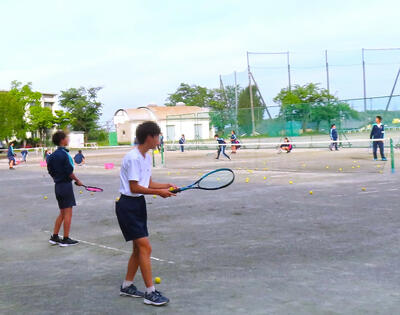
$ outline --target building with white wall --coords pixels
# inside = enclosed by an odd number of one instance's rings
[[[135,132],[138,125],[145,121],[154,121],[158,123],[164,136],[165,141],[171,141],[176,142],[184,133],[186,140],[207,139],[212,138],[213,134],[213,129],[210,122],[209,109],[196,106],[187,106],[182,104],[175,106],[164,106],[150,105],[133,109],[118,109],[114,115],[114,123],[116,127],[118,143],[134,143]]]

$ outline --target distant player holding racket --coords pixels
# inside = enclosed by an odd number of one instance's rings
[[[58,245],[64,247],[78,244],[78,241],[69,238],[70,229],[72,217],[72,209],[76,204],[73,190],[72,181],[75,181],[76,185],[83,186],[82,182],[73,174],[74,167],[74,163],[66,148],[69,143],[69,137],[64,131],[57,131],[52,137],[53,143],[58,147],[56,151],[47,158],[47,167],[48,171],[55,183],[55,193],[60,211],[60,213],[55,222],[53,234],[50,239],[49,242],[54,245]],[[64,228],[63,233],[63,240],[58,235],[62,223]]]
[[[159,136],[161,132],[159,127],[155,122],[148,121],[139,125],[136,130],[136,139],[138,143],[136,147],[126,154],[122,162],[120,174],[120,191],[121,195],[119,199],[116,203],[116,213],[122,233],[126,241],[133,241],[133,251],[128,263],[127,273],[120,290],[120,295],[140,298],[144,297],[144,304],[160,306],[167,304],[170,300],[155,289],[152,278],[151,261],[151,253],[152,249],[148,238],[146,202],[144,196],[146,194],[158,195],[165,198],[176,195],[168,189],[176,189],[176,186],[168,183],[157,183],[152,181],[151,174],[152,160],[148,151],[156,148],[159,144]],[[144,293],[138,290],[133,282],[139,266],[146,288]]]
[[[221,151],[223,155],[230,160],[232,159],[225,153],[226,147],[226,141],[221,137],[217,134],[214,136],[217,142],[218,142],[218,146],[217,155],[216,159],[219,159],[221,153]]]

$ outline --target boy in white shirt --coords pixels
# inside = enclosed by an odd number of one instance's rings
[[[164,198],[175,196],[169,189],[177,186],[167,183],[157,183],[152,181],[151,174],[152,161],[150,156],[147,152],[152,149],[156,148],[159,143],[160,128],[156,123],[149,121],[143,123],[136,128],[136,139],[138,144],[134,149],[127,153],[122,162],[120,174],[120,190],[121,196],[116,205],[116,213],[121,230],[126,241],[133,241],[133,251],[128,263],[128,267],[126,276],[120,290],[120,295],[135,297],[144,297],[144,304],[160,306],[168,303],[169,299],[163,296],[160,292],[155,289],[152,279],[151,262],[151,246],[148,238],[146,205],[144,194],[158,195]],[[133,281],[139,266],[145,283],[146,289],[144,293],[138,290],[133,283]]]

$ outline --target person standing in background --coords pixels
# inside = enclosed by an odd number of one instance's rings
[[[377,122],[373,125],[370,136],[370,139],[382,139],[377,141],[373,141],[372,145],[373,147],[373,158],[375,162],[377,159],[377,150],[379,146],[379,149],[382,161],[387,161],[387,160],[384,154],[384,140],[385,130],[384,125],[380,122],[382,122],[382,117],[377,115],[375,121]]]
[[[181,137],[179,140],[180,148],[181,152],[185,152],[184,151],[185,137],[183,133]]]
[[[337,143],[338,135],[335,124],[333,124],[331,125],[330,134],[330,138],[333,142],[331,143],[329,147],[331,151],[333,151],[333,147],[335,147],[335,150],[338,151],[338,147]]]
[[[14,144],[15,143],[11,142],[8,149],[7,155],[9,162],[9,169],[11,170],[15,170],[14,166],[16,163],[15,158],[16,154],[14,152]]]

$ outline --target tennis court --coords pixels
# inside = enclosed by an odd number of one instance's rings
[[[82,241],[78,246],[65,248],[50,246],[48,241],[54,220],[58,213],[53,184],[45,168],[39,167],[39,158],[34,156],[14,171],[9,171],[5,160],[0,160],[1,204],[0,237],[0,314],[7,314],[191,314],[397,314],[400,301],[399,224],[398,198],[400,190],[398,173],[392,173],[390,162],[374,161],[368,147],[343,148],[337,152],[331,152],[325,147],[297,147],[290,153],[277,154],[276,150],[260,147],[239,149],[230,162],[223,158],[215,160],[215,146],[196,150],[165,152],[165,167],[161,166],[161,154],[155,154],[154,179],[184,185],[191,183],[205,172],[222,167],[232,168],[237,176],[233,185],[219,191],[188,191],[168,200],[147,195],[150,237],[153,248],[153,274],[162,278],[162,283],[156,287],[172,300],[167,307],[157,308],[144,305],[141,299],[119,297],[119,291],[132,245],[123,240],[114,211],[114,203],[118,195],[120,161],[129,148],[92,150],[85,153],[87,165],[76,169],[76,173],[85,184],[103,187],[105,191],[94,195],[75,186],[76,203],[70,236]],[[143,282],[139,273],[135,282],[143,290]],[[114,169],[106,170],[103,163],[115,163]],[[394,159],[398,161],[399,154],[396,149]]]

